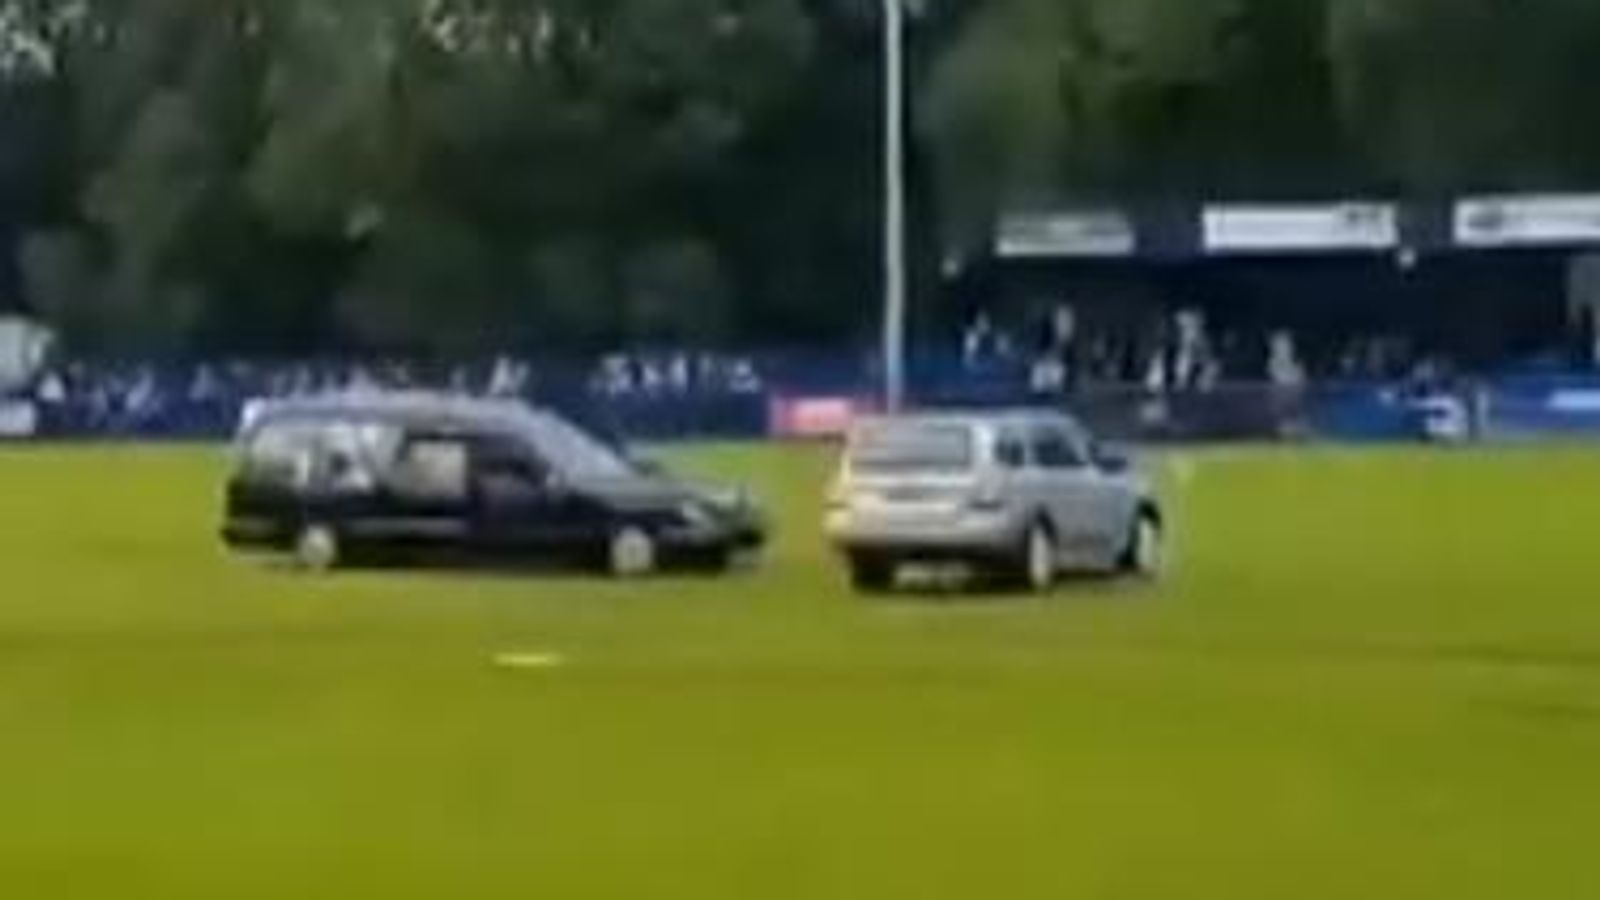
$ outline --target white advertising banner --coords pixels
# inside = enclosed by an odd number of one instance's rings
[[[1600,194],[1584,195],[1517,195],[1491,196],[1463,199],[1455,206],[1453,227],[1455,243],[1462,247],[1483,248],[1600,243]]]
[[[12,439],[34,437],[38,431],[38,409],[33,403],[25,401],[0,401],[0,439]]]
[[[1400,246],[1399,208],[1389,203],[1350,202],[1335,204],[1313,205],[1274,204],[1213,206],[1205,209],[1203,215],[1203,241],[1208,253],[1271,253],[1352,250],[1388,250]]]
[[[1137,248],[1136,228],[1127,214],[1112,210],[1080,210],[1046,214],[1011,214],[1001,219],[996,241],[996,253],[1003,258],[1104,257],[1124,257],[1133,255]]]
[[[26,318],[7,316],[0,316],[0,392],[10,392],[19,390],[35,377],[48,355],[53,338],[50,331]]]

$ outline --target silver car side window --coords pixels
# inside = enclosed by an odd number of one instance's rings
[[[1011,470],[1019,470],[1026,467],[1028,458],[1026,443],[1021,435],[1014,431],[1007,429],[998,433],[995,439],[994,460],[1000,467]]]
[[[1088,462],[1065,430],[1052,426],[1038,426],[1033,431],[1031,437],[1033,456],[1036,465],[1042,469],[1057,470],[1082,468]]]

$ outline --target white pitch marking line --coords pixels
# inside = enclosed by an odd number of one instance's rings
[[[503,653],[495,655],[492,661],[497,668],[520,671],[538,671],[562,668],[567,664],[567,658],[561,654],[544,652],[520,652],[516,653]]]

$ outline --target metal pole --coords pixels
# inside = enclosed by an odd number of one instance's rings
[[[907,297],[904,145],[905,105],[904,28],[904,0],[884,0],[884,133],[884,300],[882,345],[884,376],[884,401],[887,412],[901,410],[905,400],[906,305]]]

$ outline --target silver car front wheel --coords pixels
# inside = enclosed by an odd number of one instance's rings
[[[1122,567],[1127,573],[1146,578],[1157,578],[1164,568],[1163,536],[1161,527],[1154,517],[1147,515],[1140,515],[1132,527]]]

